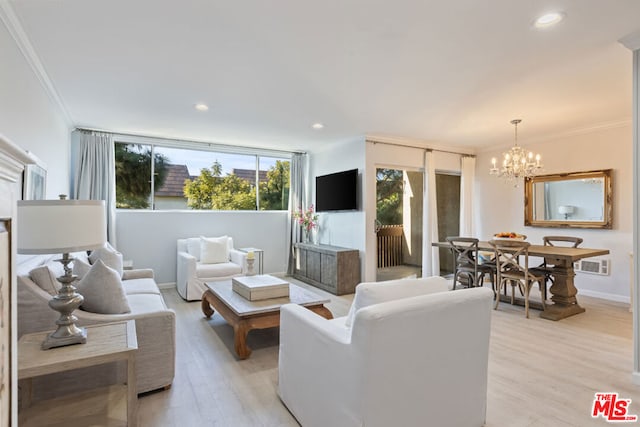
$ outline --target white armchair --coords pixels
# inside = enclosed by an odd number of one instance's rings
[[[489,288],[474,288],[448,292],[448,281],[439,277],[359,284],[356,291],[351,327],[346,317],[327,320],[300,306],[289,304],[281,308],[279,368],[279,393],[283,402],[303,426],[423,426],[481,426],[485,423],[490,322],[493,293]]]
[[[246,253],[233,248],[233,238],[228,237],[228,257],[221,262],[207,263],[201,262],[201,242],[202,238],[196,237],[197,238],[177,239],[177,277],[176,284],[177,290],[181,297],[188,301],[201,300],[203,294],[206,289],[205,281],[216,281],[229,279],[235,276],[239,276],[246,273]]]

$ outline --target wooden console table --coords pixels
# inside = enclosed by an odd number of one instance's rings
[[[22,383],[22,404],[18,416],[20,426],[70,425],[77,426],[110,425],[137,426],[137,397],[135,365],[135,354],[137,350],[137,340],[134,320],[118,322],[87,326],[87,343],[55,348],[48,350],[40,350],[41,343],[49,332],[33,333],[22,336],[18,343],[18,378]],[[50,400],[36,402],[31,406],[31,378],[39,376],[113,362],[123,360],[127,362],[127,371],[126,386],[109,386],[86,392],[75,393]],[[120,411],[126,405],[126,411]]]
[[[336,295],[353,293],[360,280],[359,250],[326,245],[321,245],[302,243],[295,243],[295,265],[293,277]]]

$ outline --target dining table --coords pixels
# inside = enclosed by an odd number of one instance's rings
[[[544,258],[546,265],[551,267],[551,273],[553,277],[553,283],[549,290],[552,303],[547,303],[539,316],[545,319],[557,321],[586,311],[579,305],[576,296],[578,292],[574,282],[575,275],[574,263],[585,258],[606,255],[611,252],[607,249],[581,248],[538,245],[533,244],[529,246],[529,256]],[[482,251],[494,252],[488,241],[480,241],[478,247]],[[433,247],[450,248],[449,242],[433,242]]]

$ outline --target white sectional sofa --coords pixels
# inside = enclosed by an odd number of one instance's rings
[[[167,388],[172,384],[175,370],[175,312],[167,307],[154,279],[152,270],[131,270],[123,272],[122,283],[131,312],[124,314],[102,314],[92,313],[79,309],[74,312],[80,326],[135,319],[138,347],[136,359],[137,391],[141,393],[161,388]],[[54,311],[47,305],[52,296],[33,281],[29,274],[36,267],[48,265],[52,271],[59,272],[61,264],[54,261],[61,256],[29,256],[19,255],[17,261],[18,291],[18,336],[34,332],[54,330],[59,313]],[[77,391],[101,385],[107,385],[124,379],[124,368],[119,365],[103,365],[96,368],[72,371],[60,374],[34,378],[33,383],[33,400],[53,397],[50,385],[55,384],[66,392]],[[75,254],[86,259],[85,253]]]

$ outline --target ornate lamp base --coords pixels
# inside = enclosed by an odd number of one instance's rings
[[[64,346],[79,344],[85,344],[87,341],[87,333],[85,328],[79,328],[72,324],[73,328],[69,328],[59,327],[56,331],[51,334],[42,342],[41,347],[44,350]]]
[[[72,283],[78,278],[73,275],[68,265],[73,260],[68,253],[64,253],[62,259],[56,260],[63,264],[66,275],[56,278],[63,284],[57,295],[52,298],[49,302],[49,306],[54,310],[60,312],[60,316],[56,323],[59,327],[47,337],[40,347],[44,350],[64,346],[76,344],[84,344],[87,340],[87,333],[85,328],[81,328],[75,325],[77,317],[72,314],[74,310],[80,307],[85,299],[78,293]]]
[[[252,276],[256,274],[254,269],[254,265],[255,259],[251,259],[247,258],[246,260],[247,264],[247,271],[246,275],[248,276]]]

